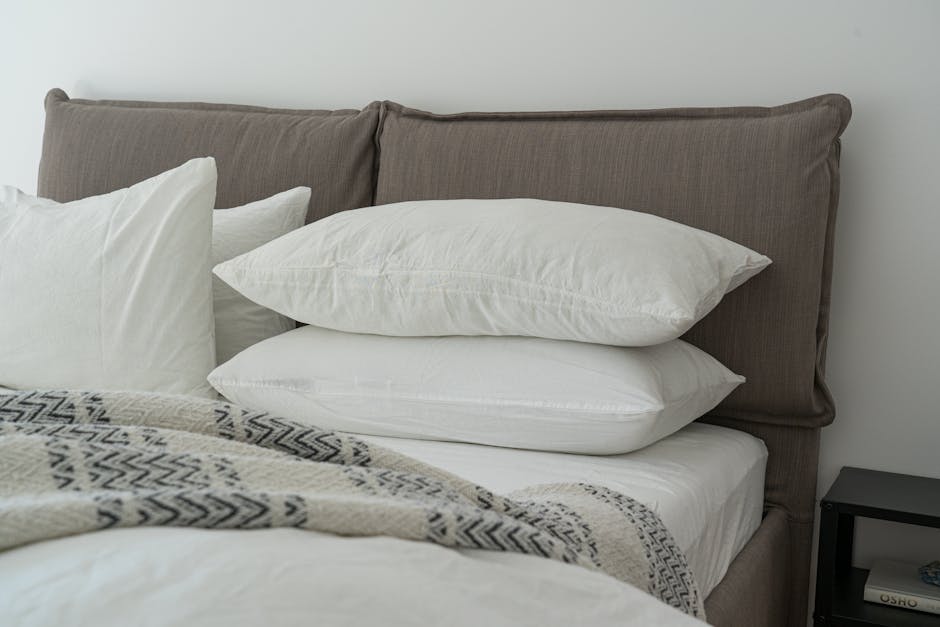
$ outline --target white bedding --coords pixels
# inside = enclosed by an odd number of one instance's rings
[[[454,473],[501,494],[536,484],[582,482],[602,485],[637,499],[656,511],[686,555],[701,592],[706,597],[724,576],[730,563],[751,537],[761,523],[767,450],[763,442],[744,432],[706,424],[693,424],[643,450],[617,456],[593,456],[519,450],[458,443],[362,436],[366,440],[395,450]]]
[[[430,544],[387,538],[349,538],[292,529],[229,531],[171,528],[133,528],[105,531],[38,543],[0,554],[0,623],[23,625],[181,625],[185,624],[276,627],[310,622],[325,625],[658,625],[682,627],[701,623],[604,574],[528,555],[468,550],[457,551]],[[697,423],[644,450],[621,456],[594,457],[500,449],[465,444],[374,438],[368,439],[455,472],[499,492],[539,483],[577,480],[602,484],[635,497],[655,509],[687,555],[702,592],[706,597],[760,522],[766,451],[762,443],[747,434]]]
[[[173,528],[132,528],[88,534],[35,544],[0,554],[0,623],[17,627],[79,625],[109,626],[290,627],[295,625],[350,626],[545,626],[558,625],[691,627],[702,623],[611,577],[579,567],[528,555],[482,551],[455,551],[435,545],[388,538],[346,538],[299,530],[226,531]]]

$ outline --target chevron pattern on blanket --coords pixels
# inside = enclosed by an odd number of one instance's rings
[[[659,598],[676,607],[695,606],[702,602],[698,597],[699,593],[682,553],[673,539],[654,512],[639,502],[607,488],[581,484],[586,492],[618,508],[637,530],[646,553],[646,557],[651,566],[650,571],[651,576],[650,589]]]
[[[538,486],[503,497],[437,468],[351,437],[221,402],[176,396],[120,392],[33,391],[0,397],[0,550],[60,536],[118,527],[152,525],[251,529],[277,527],[293,527],[351,536],[384,535],[452,547],[507,551],[539,556],[602,571],[635,586],[692,615],[704,617],[703,604],[684,557],[655,513],[631,498],[597,486],[566,484]]]

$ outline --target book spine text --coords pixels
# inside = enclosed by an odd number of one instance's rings
[[[931,613],[940,614],[940,600],[900,593],[899,592],[866,586],[864,592],[864,600],[870,602]]]

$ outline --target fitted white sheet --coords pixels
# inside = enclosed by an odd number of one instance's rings
[[[724,576],[731,562],[761,523],[767,450],[763,442],[744,432],[711,425],[694,423],[680,431],[642,450],[616,456],[591,456],[510,449],[468,444],[369,436],[359,437],[445,469],[498,493],[504,493],[542,483],[583,482],[602,485],[637,499],[656,512],[686,555],[702,594],[706,597]]]

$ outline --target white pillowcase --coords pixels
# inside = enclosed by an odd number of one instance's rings
[[[304,225],[311,193],[310,187],[299,187],[235,208],[215,211],[213,215],[212,256],[215,265],[245,253]],[[293,320],[255,303],[241,295],[218,278],[213,278],[217,362],[222,363],[249,346],[296,327]]]
[[[679,340],[645,348],[626,348],[526,337],[388,337],[352,334],[306,326],[254,345],[210,373],[209,382],[232,402],[326,428],[362,434],[459,441],[509,447],[593,454],[623,453],[646,446],[670,434],[709,411],[744,380],[698,348]]]
[[[216,274],[250,299],[299,321],[345,331],[400,336],[477,335],[523,335],[625,346],[653,345],[677,338],[710,311],[724,295],[771,263],[766,257],[713,234],[645,213],[613,208],[526,199],[403,202],[342,212],[314,223],[216,267]]]
[[[114,193],[62,204],[28,195],[10,186],[0,188],[0,385],[16,388],[88,388],[145,390],[212,397],[214,393],[204,378],[215,364],[210,256],[212,217],[216,188],[216,168],[213,158],[201,158]]]

